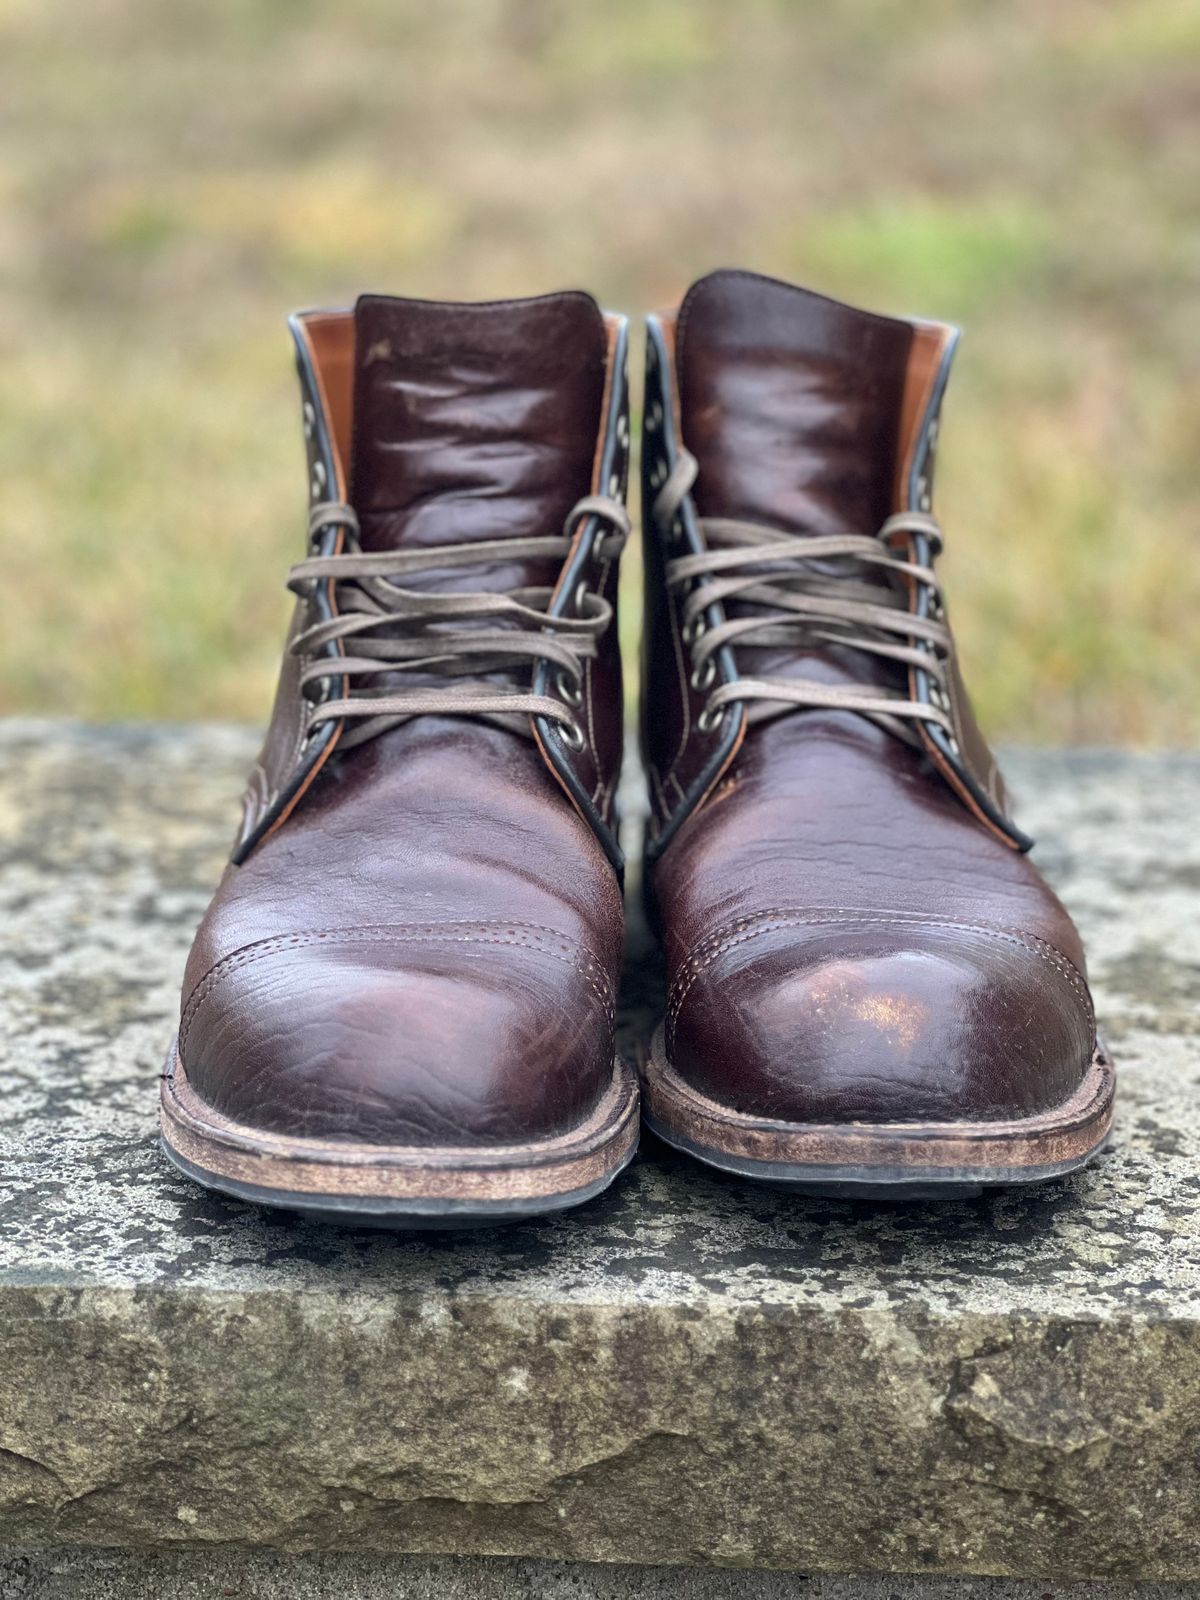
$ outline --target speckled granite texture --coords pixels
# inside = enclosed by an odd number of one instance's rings
[[[155,1148],[156,1085],[187,945],[231,838],[253,735],[221,729],[109,731],[14,722],[0,731],[0,1544],[153,1547],[223,1541],[319,1550],[497,1553],[603,1561],[1025,1576],[1197,1579],[1200,1563],[1200,758],[1027,754],[1008,762],[1040,855],[1088,935],[1099,1008],[1122,1072],[1117,1144],[1093,1171],[1042,1190],[928,1208],[804,1201],[721,1181],[650,1148],[608,1197],[560,1221],[471,1236],[407,1238],[325,1230],[209,1197],[169,1172]],[[643,948],[630,1004],[653,1004],[654,973]]]
[[[984,1578],[824,1577],[693,1568],[587,1564],[498,1558],[420,1557],[356,1554],[258,1552],[226,1548],[139,1552],[81,1549],[0,1554],[0,1600],[270,1600],[1060,1600],[1044,1583]],[[1062,1600],[1197,1600],[1194,1585],[1088,1583],[1071,1587]]]

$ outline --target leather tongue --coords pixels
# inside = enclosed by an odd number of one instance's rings
[[[700,515],[741,518],[794,532],[874,534],[893,508],[897,448],[912,330],[908,323],[862,312],[806,290],[745,272],[719,271],[695,283],[679,311],[676,345],[684,440],[701,467],[694,495]]]
[[[364,549],[375,550],[558,533],[574,501],[589,492],[605,381],[607,333],[599,308],[587,294],[571,292],[527,300],[487,304],[449,304],[365,295],[355,306],[355,362],[351,497],[359,516]]]

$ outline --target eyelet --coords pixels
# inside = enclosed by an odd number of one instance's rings
[[[586,580],[580,580],[574,592],[572,604],[577,615],[581,616],[585,615],[586,603],[588,596],[588,586]]]
[[[700,611],[689,622],[685,622],[681,630],[681,636],[684,642],[693,646],[703,635],[707,630],[707,622],[704,612]]]
[[[610,496],[615,499],[619,496],[621,488],[621,478],[619,473],[614,472],[610,477],[608,485],[608,492]]]
[[[577,753],[583,749],[584,741],[583,729],[575,722],[568,724],[558,724],[558,734],[562,743],[571,751]]]
[[[322,461],[318,460],[313,463],[312,473],[311,496],[314,501],[319,499],[327,484],[327,471]]]
[[[722,720],[723,714],[721,708],[715,708],[706,705],[697,718],[696,724],[698,731],[705,735],[710,735],[718,728]]]
[[[645,431],[652,433],[657,431],[663,421],[663,408],[660,402],[656,400],[652,404],[645,418],[644,427]]]
[[[560,669],[556,674],[555,682],[559,695],[565,703],[573,707],[579,706],[584,698],[581,684],[573,681],[565,669]]]
[[[315,430],[316,416],[315,408],[311,402],[305,401],[303,405],[303,419],[304,435],[306,439],[311,439]]]
[[[705,691],[711,686],[716,676],[716,666],[715,659],[711,656],[693,670],[690,679],[691,686],[698,691]]]

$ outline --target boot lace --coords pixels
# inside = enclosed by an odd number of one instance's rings
[[[624,505],[600,495],[581,498],[569,513],[561,535],[480,540],[429,548],[363,552],[355,511],[337,501],[312,508],[309,539],[315,546],[331,528],[345,530],[344,551],[310,556],[289,570],[288,589],[307,600],[322,583],[332,585],[334,615],[303,628],[289,646],[301,662],[300,688],[310,702],[305,737],[330,720],[347,722],[339,748],[350,749],[418,715],[472,715],[531,737],[530,716],[552,720],[571,749],[582,748],[584,734],[571,708],[580,704],[584,669],[613,618],[612,604],[581,581],[573,594],[570,615],[549,616],[553,588],[524,586],[503,592],[439,592],[405,587],[402,580],[420,572],[517,561],[565,562],[581,520],[594,515],[606,524],[595,541],[605,563],[618,558],[631,528]],[[487,676],[535,668],[540,662],[553,665],[561,698],[538,694]],[[332,681],[341,680],[341,693],[315,698]],[[420,682],[404,684],[404,673],[421,674]],[[337,644],[346,654],[331,656],[327,647]]]
[[[909,744],[919,747],[919,724],[934,724],[954,736],[946,674],[952,642],[934,569],[898,555],[894,546],[913,532],[925,535],[933,556],[943,547],[940,527],[929,514],[913,511],[890,516],[875,535],[798,536],[747,521],[707,517],[697,519],[707,549],[667,560],[666,582],[682,599],[681,625],[692,652],[692,687],[703,690],[717,679],[717,651],[735,644],[803,649],[848,647],[877,660],[922,668],[930,676],[932,705],[877,685],[830,684],[800,677],[746,676],[713,688],[699,719],[702,732],[713,732],[726,705],[755,701],[790,707],[848,710],[866,716]],[[695,458],[684,450],[653,503],[653,517],[666,535],[698,473]],[[926,617],[909,611],[908,589],[912,583],[924,585],[931,597]],[[714,604],[737,601],[739,614],[713,624],[707,615]],[[867,570],[887,576],[887,586],[863,578]]]

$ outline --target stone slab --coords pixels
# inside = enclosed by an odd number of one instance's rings
[[[232,833],[241,778],[255,739],[237,729],[109,729],[13,722],[0,730],[0,1545],[126,1546],[149,1554],[221,1543],[331,1552],[386,1551],[857,1572],[1192,1580],[1200,1574],[1200,757],[1022,753],[1008,762],[1040,855],[1089,937],[1099,1009],[1122,1073],[1116,1144],[1095,1169],[1044,1189],[930,1207],[801,1200],[720,1180],[651,1146],[609,1196],[565,1219],[476,1235],[408,1238],[319,1228],[208,1196],[169,1172],[155,1146],[155,1079],[171,1027],[183,957]],[[627,1025],[636,1027],[656,998],[654,961],[636,929]]]

